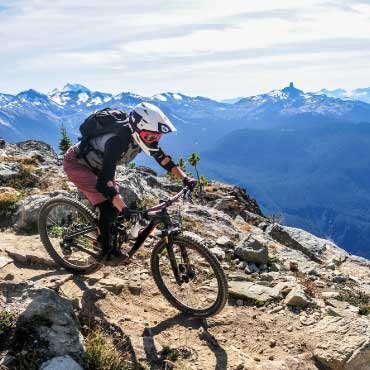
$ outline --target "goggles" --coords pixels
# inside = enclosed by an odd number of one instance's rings
[[[159,141],[162,135],[162,133],[161,133],[150,131],[141,130],[139,134],[140,137],[144,142],[149,144],[154,143]]]

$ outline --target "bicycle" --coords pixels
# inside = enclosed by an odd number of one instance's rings
[[[132,209],[131,229],[141,227],[140,232],[133,236],[129,232],[124,220],[123,216],[119,216],[113,226],[111,232],[113,246],[119,248],[132,239],[134,243],[127,253],[128,257],[127,263],[144,244],[148,237],[156,231],[161,237],[151,252],[150,265],[152,275],[157,286],[165,298],[175,307],[181,311],[197,317],[208,317],[216,314],[222,310],[226,303],[228,295],[228,287],[226,278],[218,260],[201,241],[194,237],[183,233],[180,224],[172,221],[167,209],[181,198],[185,199],[190,197],[191,193],[188,188],[184,187],[177,194],[153,207],[145,210]],[[98,218],[88,207],[75,199],[64,197],[57,197],[46,202],[40,210],[38,224],[41,240],[49,255],[62,267],[76,274],[86,274],[94,272],[105,264],[97,240],[97,226]]]

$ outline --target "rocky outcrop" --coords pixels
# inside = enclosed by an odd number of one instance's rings
[[[246,192],[245,189],[239,188],[241,187],[227,185],[219,182],[213,182],[212,186],[207,187],[207,191],[205,195],[205,199],[209,202],[208,204],[216,209],[224,211],[231,216],[235,217],[239,215],[243,216],[244,212],[249,212],[255,214],[260,217],[263,217],[263,214],[260,208],[255,199],[251,198]]]
[[[57,155],[51,146],[47,143],[35,140],[29,140],[21,142],[15,144],[11,144],[7,143],[0,151],[0,155],[20,157],[33,158],[37,160],[41,163],[45,163],[47,165],[54,165],[58,163],[58,159]]]
[[[298,250],[308,256],[312,260],[319,263],[324,262],[322,257],[326,249],[326,243],[328,242],[318,238],[307,232],[303,230],[290,227],[284,226],[277,224],[273,224],[266,229],[266,231],[268,234],[280,243],[292,249]]]

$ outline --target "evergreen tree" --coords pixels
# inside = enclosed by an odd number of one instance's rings
[[[70,139],[67,134],[66,130],[63,124],[60,127],[61,139],[59,143],[59,147],[61,155],[64,155],[65,153],[69,148],[72,144],[71,140]]]
[[[198,154],[194,152],[193,152],[189,158],[187,160],[190,165],[194,167],[194,168],[196,172],[198,180],[199,178],[199,173],[197,167],[197,165],[200,160],[200,158]]]

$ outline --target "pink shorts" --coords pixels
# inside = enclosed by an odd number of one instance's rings
[[[77,187],[86,197],[94,206],[107,200],[105,196],[96,189],[97,176],[87,167],[79,163],[78,159],[74,150],[74,146],[71,146],[65,154],[63,164],[64,169],[70,181],[74,183]],[[115,187],[119,193],[119,187],[114,180],[113,182]]]

